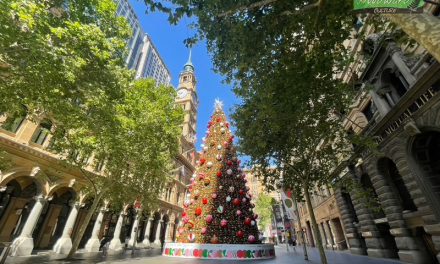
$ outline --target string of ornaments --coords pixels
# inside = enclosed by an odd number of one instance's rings
[[[198,161],[196,171],[192,176],[188,195],[184,203],[184,211],[182,215],[182,220],[177,233],[178,237],[177,241],[181,243],[242,244],[262,243],[258,240],[258,230],[256,222],[258,215],[253,213],[254,205],[251,201],[252,196],[249,192],[249,187],[246,186],[246,176],[240,167],[240,161],[237,157],[233,142],[234,137],[230,130],[230,126],[223,111],[221,102],[216,101],[215,111],[211,118],[206,135],[203,139],[202,152]]]

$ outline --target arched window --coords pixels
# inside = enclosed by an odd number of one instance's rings
[[[47,138],[51,131],[52,127],[52,122],[46,119],[45,119],[41,121],[31,140],[32,140],[32,142],[37,144],[42,145],[45,143]]]
[[[27,114],[27,110],[26,107],[23,106],[19,111],[7,117],[5,121],[1,126],[4,129],[13,133],[15,133],[19,130],[23,123],[25,119]]]

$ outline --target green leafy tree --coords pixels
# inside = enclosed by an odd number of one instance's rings
[[[89,192],[93,202],[75,239],[68,258],[74,254],[93,214],[105,199],[119,207],[138,198],[148,209],[155,207],[164,182],[169,174],[169,162],[176,154],[183,115],[178,107],[174,105],[175,92],[172,87],[158,86],[151,80],[133,81],[133,73],[125,68],[126,39],[131,35],[126,20],[116,16],[116,5],[112,0],[32,1],[22,0],[0,1],[0,112],[5,112],[10,116],[22,112],[24,105],[30,118],[48,118],[54,125],[50,150],[58,154],[67,167],[71,168],[80,184],[85,186],[84,191]],[[103,169],[90,170],[90,165],[99,168],[102,161]],[[88,164],[92,156],[96,164]]]
[[[273,218],[273,211],[272,207],[275,202],[273,198],[268,195],[264,193],[260,193],[262,194],[259,194],[258,198],[255,203],[255,212],[258,214],[259,218],[259,229],[264,231],[271,223]]]
[[[49,113],[53,118],[61,121],[61,117],[69,113],[68,117],[81,116],[93,107],[94,102],[108,102],[122,97],[121,87],[125,86],[132,77],[132,73],[125,69],[124,58],[126,40],[130,35],[128,24],[123,18],[116,17],[116,7],[112,0],[83,0],[63,1],[59,0],[45,1],[11,0],[12,1],[0,1],[0,112],[12,112],[21,110],[22,104],[26,106],[30,113]]]
[[[177,154],[179,142],[180,126],[183,116],[182,110],[174,105],[175,91],[172,87],[164,86],[156,86],[154,80],[139,80],[125,90],[125,97],[115,107],[115,116],[108,116],[107,124],[97,133],[91,130],[71,130],[56,137],[54,148],[60,151],[72,150],[79,155],[67,155],[65,160],[66,164],[72,164],[81,169],[83,183],[95,197],[84,223],[74,241],[69,257],[75,253],[87,226],[95,211],[103,200],[107,200],[118,207],[122,207],[124,203],[140,200],[146,210],[155,208],[164,183],[168,180],[172,167],[170,162]],[[98,162],[105,161],[105,166],[102,173],[91,172],[83,169],[83,157],[93,155]]]

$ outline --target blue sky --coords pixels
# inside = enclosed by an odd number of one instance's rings
[[[189,23],[189,18],[184,19],[176,26],[170,25],[167,20],[167,16],[161,13],[153,13],[145,14],[145,5],[143,1],[131,0],[130,1],[141,23],[143,30],[150,35],[155,45],[170,71],[172,75],[172,84],[177,87],[179,74],[188,58],[189,52],[182,41],[191,35],[191,31],[186,27]],[[223,77],[214,73],[210,55],[207,50],[206,42],[201,42],[192,48],[192,60],[196,70],[197,86],[197,91],[199,98],[199,102],[197,132],[197,141],[196,148],[200,150],[201,140],[205,133],[208,122],[213,111],[214,100],[218,98],[223,101],[225,111],[228,116],[233,105],[239,102],[231,90],[231,87],[222,83]]]

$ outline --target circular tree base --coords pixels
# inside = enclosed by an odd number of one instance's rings
[[[165,243],[162,255],[170,257],[190,258],[203,259],[231,259],[246,260],[267,259],[275,258],[274,244],[208,244],[186,243]]]

